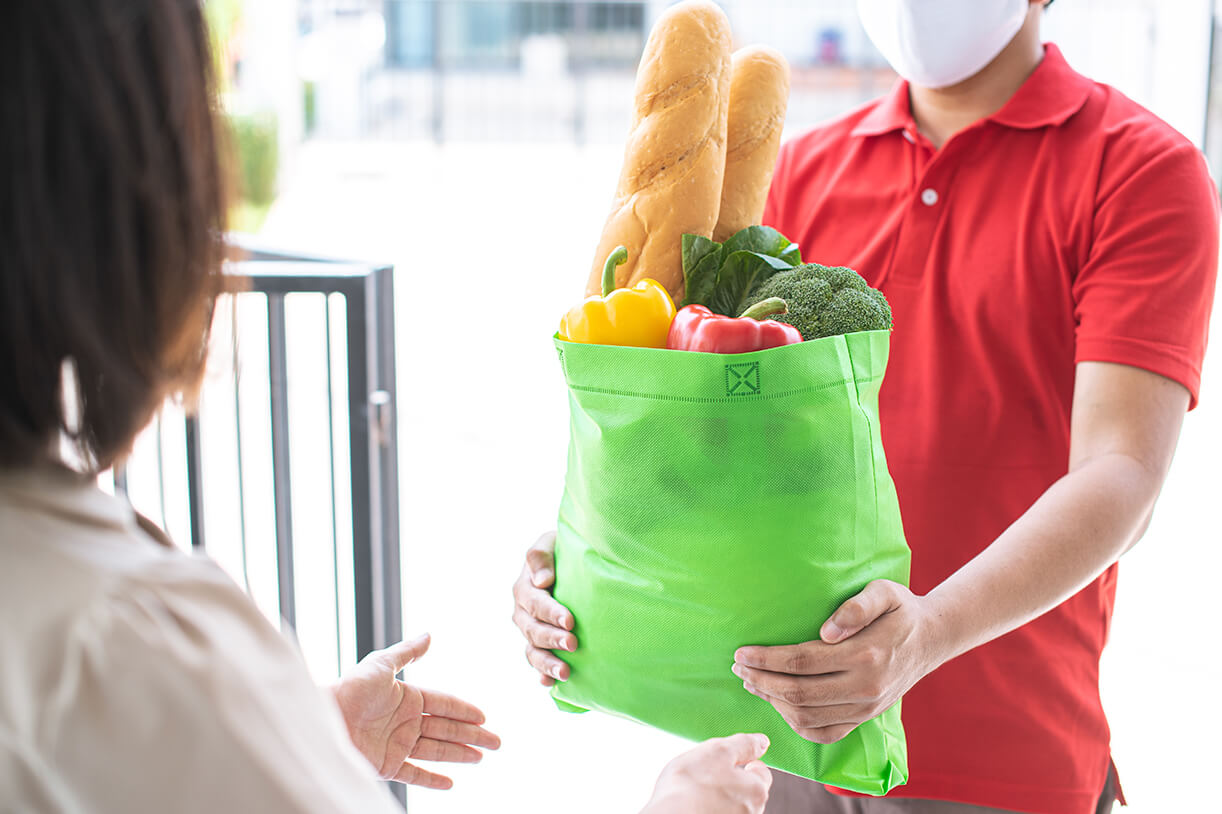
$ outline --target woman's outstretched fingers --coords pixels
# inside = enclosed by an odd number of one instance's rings
[[[405,762],[393,776],[393,780],[406,784],[441,790],[447,790],[453,787],[453,781],[445,776],[427,771],[411,764]]]
[[[768,748],[770,744],[767,736],[760,733],[744,733],[726,737],[717,742],[717,748],[723,750],[728,758],[737,766],[744,766],[759,759]]]
[[[449,694],[428,690],[421,690],[423,701],[423,713],[430,715],[435,715],[479,725],[484,724],[486,719],[484,713],[478,708],[472,704]]]
[[[765,783],[767,787],[771,785],[772,779],[772,773],[768,766],[760,760],[755,760],[743,766],[743,770],[759,776]]]
[[[429,738],[420,738],[409,756],[414,759],[438,762],[465,763],[479,763],[483,757],[483,753],[471,747],[446,741],[442,741]]]
[[[496,750],[500,745],[500,737],[478,726],[442,717],[425,715],[420,729],[422,737]]]
[[[412,639],[400,641],[370,655],[384,660],[394,668],[393,672],[397,673],[409,664],[422,657],[427,651],[431,642],[430,634],[426,633]]]

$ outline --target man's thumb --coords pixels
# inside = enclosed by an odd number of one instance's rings
[[[860,593],[844,602],[822,626],[820,632],[820,639],[826,643],[833,644],[853,636],[883,615],[896,607],[893,591],[893,584],[886,580],[875,580],[867,585]]]

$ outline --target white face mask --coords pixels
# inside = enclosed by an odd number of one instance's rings
[[[858,11],[866,33],[899,75],[916,85],[933,88],[950,86],[971,77],[991,62],[1015,36],[1023,25],[1029,6],[1028,0],[857,0]]]

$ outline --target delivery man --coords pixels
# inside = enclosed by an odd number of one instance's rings
[[[879,401],[882,433],[912,552],[911,589],[884,580],[871,583],[824,622],[818,641],[779,647],[745,646],[735,653],[733,669],[747,690],[770,702],[798,734],[820,744],[838,740],[903,697],[911,777],[884,800],[856,798],[777,772],[767,811],[779,814],[1023,812],[1081,814],[1109,811],[1120,794],[1098,687],[1099,663],[1112,612],[1118,560],[1143,534],[1172,457],[1185,412],[1195,406],[1219,261],[1218,197],[1199,150],[1172,128],[1113,89],[1078,75],[1038,33],[1046,0],[857,0],[865,30],[902,78],[888,96],[790,141],[781,151],[764,220],[802,246],[804,259],[853,267],[889,298],[895,317],[890,363]],[[552,534],[530,550],[515,592],[518,623],[528,640],[528,658],[549,683],[567,678],[567,667],[546,650],[576,648],[571,614],[550,597]]]

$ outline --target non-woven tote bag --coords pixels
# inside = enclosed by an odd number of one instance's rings
[[[574,613],[579,649],[555,654],[571,665],[570,680],[554,685],[553,695],[563,710],[605,710],[695,740],[741,732],[765,732],[772,742],[763,762],[782,770],[861,793],[882,795],[907,779],[906,749],[898,704],[833,745],[817,745],[798,736],[768,703],[746,692],[730,669],[739,646],[792,644],[816,639],[821,625],[842,602],[879,577],[907,584],[910,556],[879,432],[878,395],[888,357],[890,332],[872,330],[735,355],[556,342],[569,392],[572,432],[556,541],[556,598]]]

